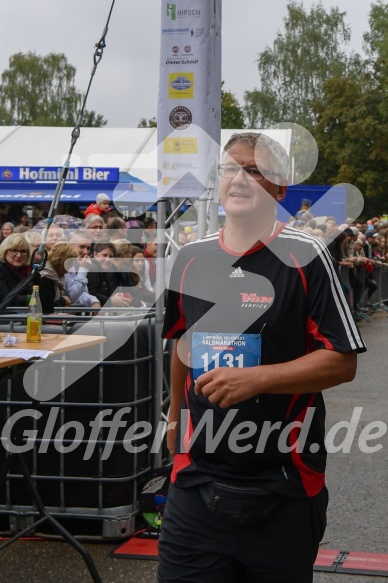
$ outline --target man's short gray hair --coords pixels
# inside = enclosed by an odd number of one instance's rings
[[[285,149],[277,141],[262,133],[258,132],[244,132],[233,134],[224,147],[224,152],[227,152],[235,143],[244,143],[257,151],[268,152],[273,163],[273,170],[279,174],[281,178],[281,184],[288,183],[290,172],[290,162],[289,157]]]
[[[73,232],[69,240],[70,243],[74,243],[77,240],[81,238],[86,240],[91,241],[91,236],[87,230],[85,229],[78,229]]]

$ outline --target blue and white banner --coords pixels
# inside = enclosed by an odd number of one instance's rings
[[[54,182],[60,179],[62,168],[56,167],[14,166],[0,166],[0,182],[25,181]],[[84,182],[93,182],[102,183],[119,181],[119,168],[114,168],[78,167],[68,169],[67,181]]]
[[[198,198],[205,192],[216,175],[219,153],[221,118],[221,0],[177,0],[173,3],[162,0],[161,35],[161,55],[157,126],[158,144],[158,196]]]

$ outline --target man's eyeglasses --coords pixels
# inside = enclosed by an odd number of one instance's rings
[[[28,255],[28,251],[26,250],[8,250],[11,256],[15,257],[16,256],[19,254],[23,257],[27,256]]]
[[[218,167],[218,173],[221,177],[228,178],[233,178],[237,175],[240,170],[243,170],[244,177],[248,180],[262,181],[267,175],[280,176],[279,174],[265,169],[260,170],[256,167],[242,167],[238,165],[232,164],[219,164]]]

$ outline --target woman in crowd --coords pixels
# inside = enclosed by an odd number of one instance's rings
[[[384,254],[385,241],[385,237],[381,235],[375,236],[375,240],[372,244],[372,259],[373,259],[377,261],[386,262],[385,253]]]
[[[29,264],[31,255],[30,245],[23,234],[11,234],[4,239],[0,246],[0,301],[3,301],[6,296],[23,280],[32,272]],[[13,298],[9,305],[12,306],[28,306],[32,289],[32,282],[28,287]],[[36,273],[35,284],[40,276]]]
[[[14,230],[15,227],[13,223],[9,222],[7,222],[2,225],[1,229],[0,242],[1,242],[6,238],[12,234],[13,234]]]
[[[128,279],[128,285],[134,285],[132,279],[130,271],[131,271],[131,261],[132,255],[131,250],[132,246],[130,242],[126,239],[118,239],[112,242],[115,249],[115,253],[114,264],[118,271],[123,275],[125,279]]]
[[[87,276],[89,293],[97,297],[101,305],[117,307],[128,307],[132,305],[133,298],[129,292],[123,292],[119,289],[127,286],[126,278],[120,273],[114,264],[115,253],[115,246],[110,242],[101,242],[95,244],[93,258],[93,264]]]
[[[140,298],[146,305],[153,305],[155,298],[149,278],[146,267],[148,265],[143,251],[140,247],[132,245],[132,265],[131,269],[134,282]],[[148,286],[146,284],[148,278]]]
[[[348,303],[350,304],[350,294],[351,288],[349,278],[348,271],[344,272],[341,267],[353,269],[354,265],[346,256],[344,248],[346,239],[347,239],[346,233],[340,230],[333,230],[331,236],[334,237],[330,244],[328,245],[328,249],[331,253],[338,277],[341,282]]]
[[[115,248],[115,259],[129,259],[123,262],[114,260],[117,267],[121,266],[125,266],[129,268],[130,264],[130,260],[132,256],[131,250],[132,246],[128,239],[117,239],[112,242]],[[125,269],[120,269],[123,271]]]
[[[67,307],[71,305],[71,299],[65,293],[65,277],[64,277],[71,265],[71,261],[67,261],[79,257],[77,252],[69,243],[61,242],[53,246],[49,253],[45,268],[40,272],[41,276],[40,285],[40,295],[43,313],[45,314],[54,312],[54,307]]]

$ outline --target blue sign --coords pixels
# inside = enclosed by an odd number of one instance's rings
[[[259,334],[248,334],[218,333],[194,332],[192,336],[192,359],[193,377],[195,380],[202,374],[217,367],[234,367],[243,368],[261,365],[261,344],[262,336]]]
[[[60,179],[62,168],[56,167],[4,166],[0,166],[0,182],[22,182],[26,181],[33,182],[56,182]],[[66,179],[69,181],[80,182],[94,182],[98,183],[119,182],[119,168],[113,168],[79,167],[69,168]]]

